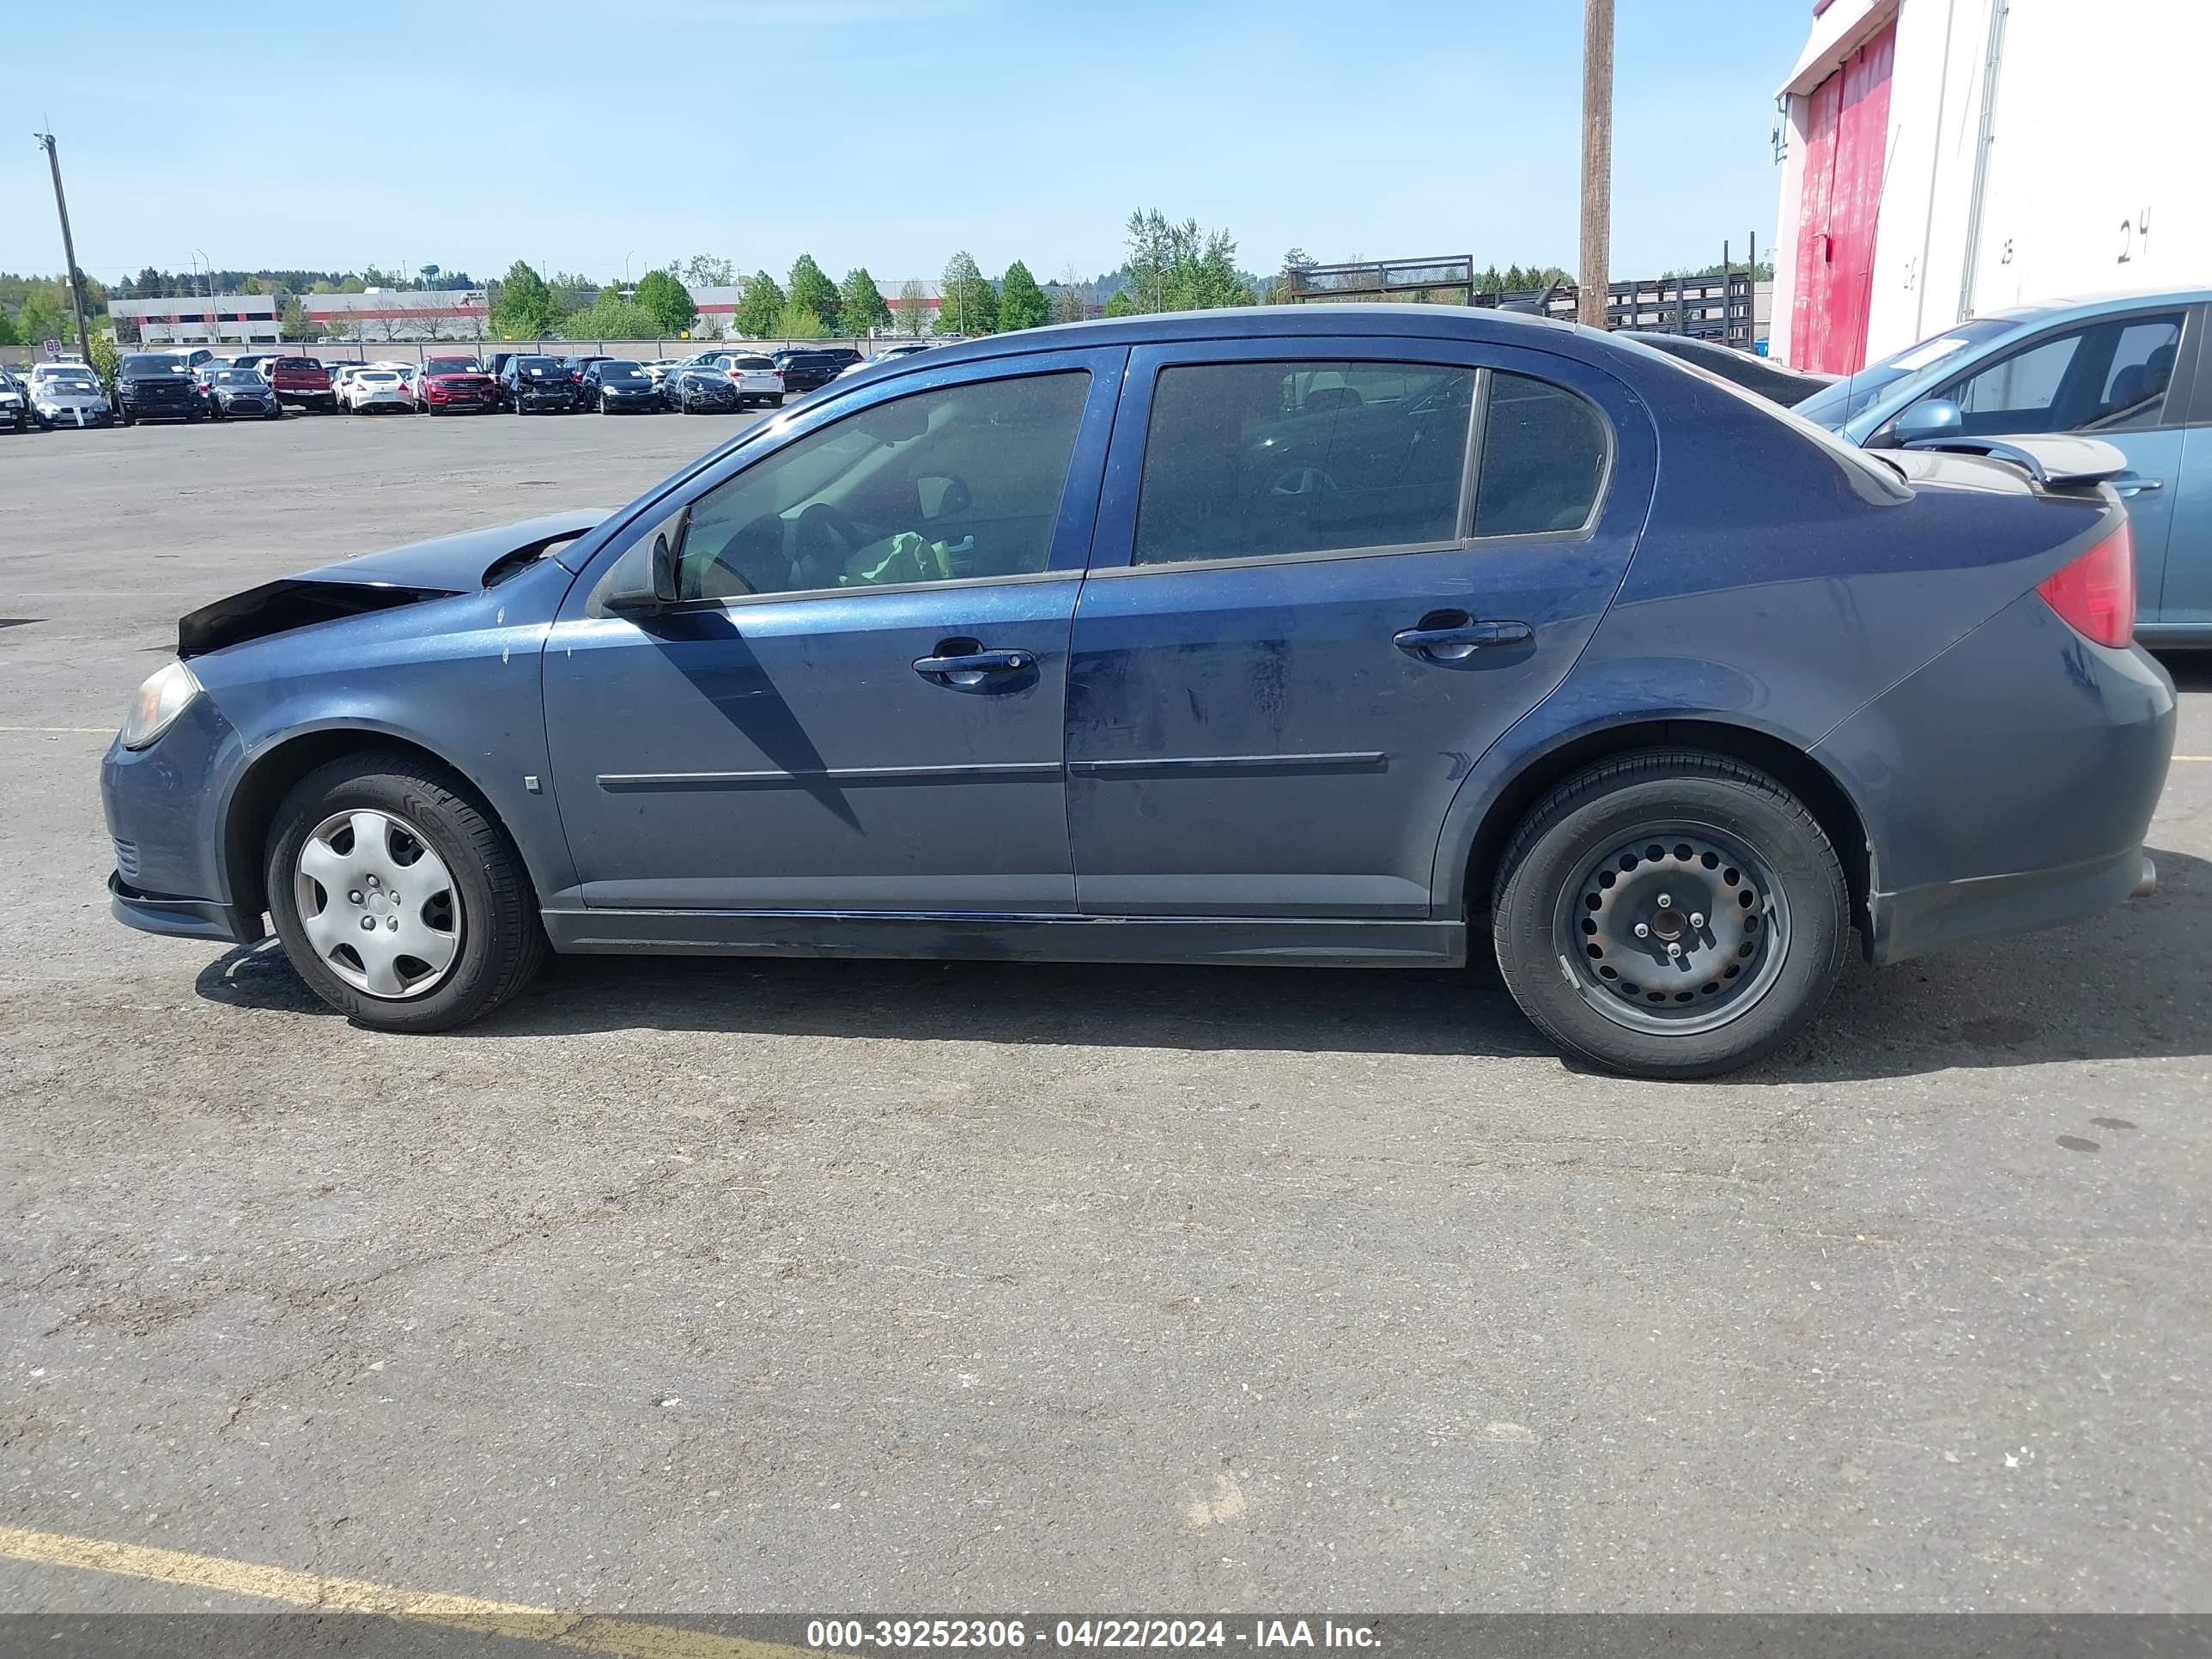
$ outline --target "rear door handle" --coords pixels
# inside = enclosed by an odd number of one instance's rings
[[[942,685],[970,686],[980,684],[989,676],[1021,672],[1036,668],[1036,656],[1029,651],[982,649],[956,654],[927,656],[915,659],[912,665],[915,672]]]
[[[1419,626],[1398,632],[1393,637],[1394,644],[1410,653],[1432,662],[1462,661],[1480,649],[1529,643],[1534,631],[1526,623],[1506,620],[1475,620],[1460,613],[1435,613],[1423,618]]]
[[[2164,485],[2164,479],[2149,477],[2130,471],[2117,475],[2111,481],[2117,493],[2123,496],[2162,489]]]

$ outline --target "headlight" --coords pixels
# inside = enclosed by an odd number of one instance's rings
[[[203,688],[185,663],[173,660],[149,677],[139,688],[118,734],[124,747],[134,750],[144,749],[155,741],[201,692]]]

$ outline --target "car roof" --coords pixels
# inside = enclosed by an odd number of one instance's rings
[[[2075,316],[2086,317],[2159,306],[2188,306],[2212,302],[2212,286],[2159,290],[2120,290],[2056,298],[2039,303],[1999,309],[1984,314],[1994,319],[2041,323]]]
[[[1571,338],[1602,346],[1606,335],[1560,319],[1487,308],[1410,303],[1358,302],[1231,307],[1054,325],[932,346],[933,362],[950,364],[1046,349],[1175,343],[1215,338],[1282,338],[1287,340],[1316,337],[1434,337],[1491,343],[1553,344]]]

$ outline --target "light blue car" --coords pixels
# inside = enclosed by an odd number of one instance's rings
[[[2212,290],[2197,289],[2069,301],[1971,319],[1869,367],[1797,405],[1796,412],[1866,447],[1887,448],[1939,438],[2075,433],[2108,441],[2127,456],[2130,471],[2112,483],[2129,507],[2133,531],[2140,642],[2151,647],[2212,647],[2212,356],[2203,346],[2212,317]]]

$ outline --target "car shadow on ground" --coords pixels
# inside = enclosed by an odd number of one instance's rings
[[[2169,673],[2178,690],[2185,692],[2212,690],[2212,649],[2162,653],[2157,658]]]
[[[1515,1057],[1550,1054],[1513,1004],[1486,956],[1468,971],[1383,971],[788,959],[556,957],[528,993],[489,1019],[448,1039],[653,1028],[733,1033],[1170,1048]],[[2212,1055],[2212,956],[2203,926],[2212,898],[2212,864],[2155,848],[2160,892],[2073,927],[1959,948],[1875,973],[1854,959],[1811,1033],[1778,1057],[1729,1080],[1749,1085],[1835,1081],[2080,1060]],[[198,975],[201,996],[232,1006],[327,1015],[273,944],[228,951]]]

